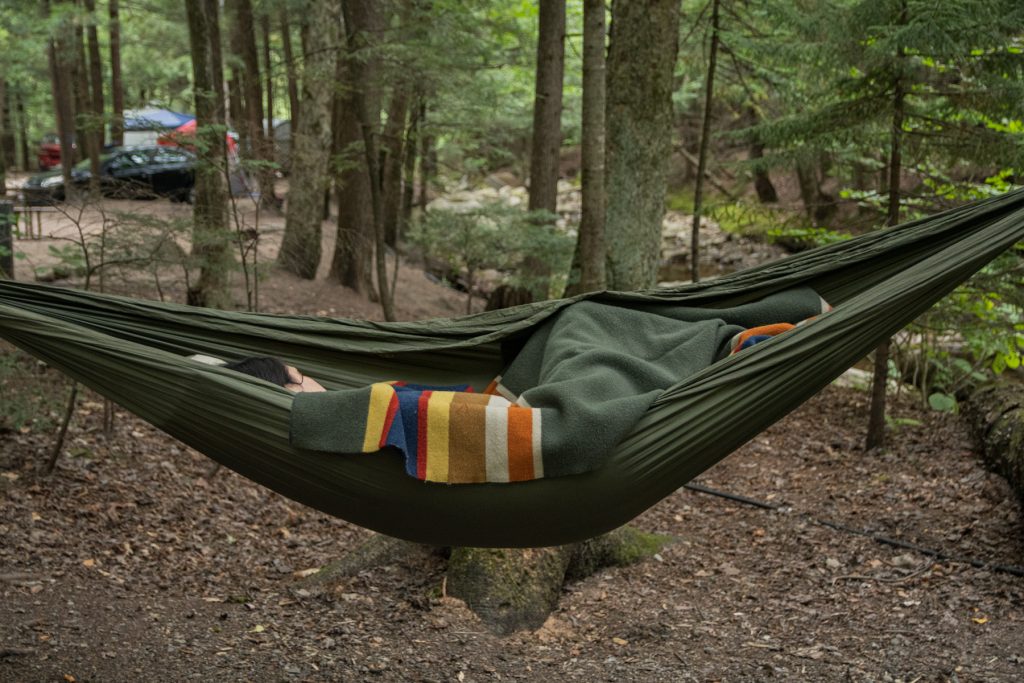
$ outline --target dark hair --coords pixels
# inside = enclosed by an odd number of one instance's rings
[[[229,363],[223,366],[227,369],[246,374],[265,380],[283,387],[294,382],[286,366],[280,359],[273,357],[250,357]]]

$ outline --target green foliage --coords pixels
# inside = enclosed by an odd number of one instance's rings
[[[917,382],[929,393],[928,403],[936,408],[934,395],[953,396],[962,390],[1008,370],[1020,367],[1024,353],[1024,289],[1020,273],[1024,264],[1024,252],[1019,249],[1003,254],[907,329],[915,341],[913,350],[924,359]]]
[[[934,410],[942,412],[949,412],[953,413],[957,412],[958,404],[954,396],[940,392],[936,392],[928,395],[928,405]]]
[[[545,212],[529,212],[498,202],[492,202],[467,211],[431,210],[410,234],[410,240],[421,248],[427,257],[442,261],[451,272],[464,277],[467,290],[472,292],[481,270],[492,269],[503,272],[503,283],[521,286],[546,296],[553,291],[562,291],[575,240],[559,230],[554,224],[553,217]],[[529,260],[540,266],[532,269],[536,273],[556,273],[554,277],[527,274],[521,266]]]
[[[824,227],[782,227],[769,229],[766,234],[771,242],[784,246],[788,251],[795,252],[844,241],[850,239],[851,234]]]

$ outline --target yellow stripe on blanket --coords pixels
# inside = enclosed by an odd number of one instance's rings
[[[435,391],[430,395],[427,407],[427,459],[425,481],[447,482],[449,478],[449,425],[451,405],[455,394],[449,391]]]
[[[392,386],[387,383],[373,383],[371,387],[371,392],[367,414],[367,420],[363,446],[363,452],[374,452],[381,448],[381,442],[384,437],[383,433],[389,408],[395,392]]]

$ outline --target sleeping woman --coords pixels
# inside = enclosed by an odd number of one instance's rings
[[[319,383],[276,359],[244,359],[226,367],[267,379],[296,393],[291,409],[290,442],[301,449],[340,453],[370,453],[388,449],[402,452],[407,473],[422,480],[449,483],[512,482],[581,473],[599,467],[608,453],[628,435],[662,392],[732,354],[784,332],[829,309],[811,289],[799,288],[776,293],[761,300],[723,309],[657,305],[631,307],[584,301],[569,305],[537,326],[501,374],[480,393],[467,385],[438,387],[398,382],[378,382],[364,387],[325,392]]]

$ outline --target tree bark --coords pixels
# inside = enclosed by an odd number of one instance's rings
[[[299,84],[299,77],[291,40],[291,30],[286,11],[282,10],[280,17],[282,40],[282,47],[286,68],[287,88],[289,100],[290,124],[290,130],[294,133],[297,127],[300,115]]]
[[[220,40],[218,0],[186,0],[186,4],[193,69],[193,80],[198,140],[198,160],[196,171],[192,256],[200,265],[200,276],[188,293],[188,304],[223,308],[229,304],[228,277],[233,264],[227,210],[225,121],[222,67],[219,45]]]
[[[104,140],[104,103],[102,66],[100,57],[95,0],[84,0],[85,8],[89,15],[87,30],[88,53],[91,106],[87,129],[90,140],[90,191],[94,196],[100,193],[100,157]]]
[[[411,224],[415,189],[415,172],[418,155],[419,123],[419,108],[417,104],[411,115],[404,147],[401,212],[399,230],[399,239],[407,233]]]
[[[381,32],[381,16],[374,0],[347,0],[343,5],[346,27],[348,49],[351,57],[348,66],[354,86],[352,96],[362,135],[369,182],[378,294],[385,320],[395,321],[394,304],[386,267],[386,239],[383,211],[383,196],[380,167],[380,113],[379,60],[374,54],[376,38]]]
[[[233,13],[236,56],[242,65],[240,80],[244,125],[240,125],[242,132],[243,149],[248,157],[258,162],[255,173],[260,194],[260,204],[265,208],[278,208],[278,202],[274,192],[273,172],[269,165],[273,158],[263,131],[264,112],[260,79],[260,70],[251,0],[229,0],[227,7]]]
[[[75,131],[80,159],[92,158],[94,152],[93,148],[90,122],[92,108],[89,90],[89,79],[85,49],[84,30],[80,23],[76,22],[73,28],[72,35],[73,45],[71,53],[72,83],[72,89],[75,111]]]
[[[111,101],[112,105],[111,122],[111,141],[113,145],[120,146],[124,144],[124,127],[123,123],[124,97],[121,62],[119,0],[109,0],[108,8],[109,22],[109,34],[111,69]]]
[[[1020,373],[1007,372],[994,381],[975,390],[963,405],[986,465],[1007,479],[1020,501],[1024,502],[1024,388]]]
[[[17,102],[19,151],[18,158],[18,168],[22,171],[28,171],[30,168],[30,149],[27,132],[28,126],[28,121],[25,109],[23,94],[20,89],[15,91],[15,95]]]
[[[719,0],[712,0],[711,33],[708,68],[705,83],[704,107],[696,177],[695,182],[693,219],[691,231],[691,280],[695,283],[700,281],[700,238],[699,231],[702,209],[704,181],[707,167],[707,155],[710,141],[711,117],[713,104],[714,82],[719,42]]]
[[[464,600],[489,628],[500,634],[540,627],[557,605],[565,582],[581,579],[606,566],[627,566],[652,556],[671,540],[667,537],[644,533],[626,526],[604,535],[578,544],[536,549],[503,549],[453,548],[448,562],[447,589],[451,595]]]
[[[264,133],[272,154],[274,146],[274,83],[271,55],[271,31],[269,14],[263,13],[260,17],[260,24],[263,52],[262,50],[263,61],[264,85],[266,106],[265,110],[266,120]]]
[[[557,209],[557,182],[559,174],[559,155],[561,144],[561,122],[564,68],[564,44],[566,20],[565,0],[540,0],[533,121],[533,133],[531,151],[529,195],[529,210],[555,213]]]
[[[331,138],[330,104],[332,81],[334,75],[340,16],[338,0],[311,1],[307,6],[309,25],[316,28],[309,33],[302,85],[302,115],[297,128],[292,127],[291,172],[285,231],[277,263],[288,271],[305,279],[315,278],[321,256],[322,216],[322,202],[327,186],[327,167]]]
[[[54,34],[48,42],[48,58],[54,107],[61,149],[61,166],[66,198],[71,198],[75,192],[71,177],[71,168],[74,162],[74,108],[71,90],[70,55],[72,43],[71,36],[71,28],[65,16],[57,26]],[[43,6],[46,18],[50,15],[50,2],[44,2]]]
[[[753,172],[755,189],[760,203],[774,203],[778,202],[778,195],[767,170],[760,166],[755,166]],[[749,151],[750,159],[757,160],[763,158],[765,145],[759,140],[754,140],[750,145]]]
[[[428,107],[425,100],[420,104],[419,125],[420,159],[419,197],[419,207],[422,213],[426,212],[429,201],[429,189],[431,180],[436,172],[437,166],[436,152],[433,135],[429,131],[427,120]]]
[[[388,109],[388,118],[384,133],[383,206],[383,220],[386,244],[396,247],[400,234],[400,220],[402,212],[403,187],[402,182],[408,113],[410,96],[407,85],[398,82],[394,87]]]
[[[604,235],[606,212],[605,171],[605,139],[606,82],[605,45],[606,33],[604,0],[584,0],[583,72],[581,164],[582,168],[582,209],[578,249],[580,256],[580,291],[585,292],[603,289],[606,283],[605,263],[606,251]]]
[[[897,73],[893,90],[889,168],[887,225],[892,226],[899,224],[901,198],[902,140],[904,117],[904,108],[906,93],[902,74]],[[869,408],[869,418],[865,443],[867,449],[884,448],[886,439],[885,425],[886,395],[890,341],[888,339],[875,350],[871,400]],[[900,24],[906,24],[908,19],[906,0],[901,0]],[[898,68],[902,67],[901,63],[904,58],[904,50],[899,47],[897,55]]]
[[[8,109],[7,82],[0,76],[0,197],[6,197],[7,193],[6,184],[7,158],[6,141],[10,125],[9,116],[7,115]],[[5,269],[0,268],[0,274]],[[10,276],[5,273],[4,276]]]
[[[668,164],[672,140],[672,107],[673,77],[678,48],[679,4],[676,0],[614,0],[607,68],[607,133],[606,166],[607,210],[605,233],[608,259],[608,287],[620,290],[631,290],[653,286],[656,282],[664,212]]]
[[[334,149],[335,184],[338,209],[337,234],[330,272],[331,278],[356,291],[375,297],[372,274],[372,265],[374,237],[372,230],[373,221],[368,172],[362,134],[353,99],[354,88],[348,58],[339,58],[337,66],[334,96],[334,123],[336,127]]]

